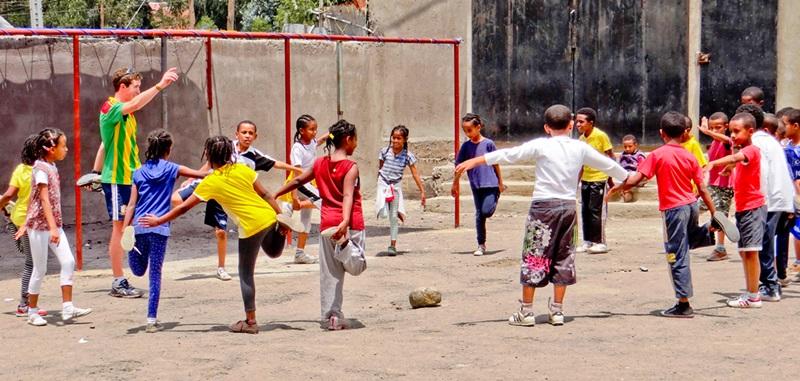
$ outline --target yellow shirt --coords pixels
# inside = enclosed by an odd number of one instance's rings
[[[247,238],[274,224],[276,220],[276,213],[268,203],[256,193],[253,185],[257,178],[256,172],[243,164],[234,163],[221,167],[203,179],[194,191],[194,195],[204,201],[213,199],[219,203],[232,219],[239,227],[239,238]]]
[[[25,223],[31,190],[32,172],[32,166],[23,164],[19,164],[12,174],[9,185],[17,188],[18,190],[16,203],[11,214],[11,220],[18,228]]]
[[[607,151],[613,149],[613,147],[607,134],[595,126],[588,137],[583,134],[580,135],[579,140],[585,142],[602,154],[605,155]],[[606,174],[598,170],[584,165],[581,181],[594,182],[606,181],[608,177]]]
[[[703,152],[700,144],[694,136],[690,136],[689,140],[688,140],[681,145],[690,152],[697,160],[700,166],[704,167],[708,162]]]

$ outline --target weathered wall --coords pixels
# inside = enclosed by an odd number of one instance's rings
[[[800,38],[800,25],[797,21],[797,17],[800,13],[800,2],[793,0],[778,0],[777,63],[777,80],[778,86],[776,98],[776,110],[785,107],[800,107]]]
[[[259,125],[258,148],[279,159],[284,159],[283,42],[214,40],[212,49],[214,104],[211,111],[207,110],[205,98],[205,50],[201,40],[182,39],[169,41],[167,66],[178,66],[181,80],[167,90],[169,127],[177,139],[172,160],[191,166],[199,166],[203,141],[210,135],[221,134],[232,136],[234,125],[241,119],[251,119]],[[359,162],[364,192],[371,195],[377,174],[377,152],[388,140],[388,132],[395,124],[406,124],[411,130],[412,141],[446,141],[453,136],[453,101],[452,46],[343,43],[344,85],[343,116],[358,127],[359,145],[354,158]],[[7,138],[0,140],[0,182],[6,183],[14,166],[24,137],[47,126],[58,127],[66,131],[72,150],[72,46],[63,40],[3,38],[0,42],[0,121]],[[131,66],[144,74],[143,87],[153,86],[160,77],[160,43],[156,40],[115,41],[102,40],[81,43],[81,78],[82,170],[89,171],[99,142],[97,112],[104,99],[113,93],[108,75],[117,68]],[[335,45],[331,43],[294,41],[292,47],[292,120],[305,113],[315,115],[323,131],[336,120],[336,74]],[[390,36],[457,38],[470,27],[468,1],[438,2],[399,1],[371,6],[371,14],[380,34]],[[161,126],[161,103],[158,98],[138,113],[140,151],[145,149],[147,133]],[[63,209],[70,220],[74,211],[72,152],[59,166],[62,178]],[[83,193],[84,222],[101,221],[107,218],[101,195]],[[282,173],[274,171],[264,177],[273,190],[280,184]],[[462,103],[466,92],[466,75],[461,75]],[[463,59],[461,73],[470,73]],[[462,57],[470,51],[462,46]]]

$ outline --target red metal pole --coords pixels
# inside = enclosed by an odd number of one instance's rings
[[[454,44],[454,66],[453,70],[454,74],[454,149],[455,157],[457,157],[459,149],[460,127],[460,93],[459,70],[459,44]],[[460,196],[457,192],[455,196],[454,212],[455,210],[454,220],[454,224],[456,228],[460,225]]]
[[[285,38],[284,41],[284,74],[285,106],[285,162],[291,164],[291,99],[291,42],[289,38]],[[292,240],[292,234],[290,231],[286,236],[287,240],[287,244],[291,244]],[[286,170],[286,177],[287,179],[292,171]],[[275,211],[279,213],[281,211]]]
[[[208,110],[212,110],[212,72],[213,68],[212,63],[212,48],[211,39],[212,38],[208,37],[205,42],[206,52],[206,78],[207,106]]]
[[[73,36],[72,42],[73,44],[73,135],[74,179],[80,178],[81,174],[81,154],[80,123],[80,44],[78,36]],[[77,185],[74,187],[75,201],[75,235],[76,257],[76,265],[78,271],[82,270],[82,249],[83,245],[82,232],[82,218],[81,189]]]

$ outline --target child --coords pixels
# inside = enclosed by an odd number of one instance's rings
[[[579,174],[584,165],[588,165],[610,175],[619,181],[625,180],[627,173],[617,162],[597,151],[586,143],[569,138],[573,125],[570,110],[562,105],[553,105],[544,112],[545,132],[551,137],[534,139],[520,146],[495,151],[467,160],[455,168],[456,175],[481,165],[497,165],[533,159],[537,161],[534,190],[529,214],[526,222],[522,253],[520,279],[522,286],[522,299],[519,311],[513,313],[509,319],[511,325],[531,326],[535,324],[535,317],[532,307],[535,288],[543,288],[551,281],[554,285],[553,304],[549,303],[549,323],[555,325],[561,325],[565,322],[562,307],[566,287],[576,282],[574,240],[574,227],[576,223],[576,193]]]
[[[478,248],[472,254],[480,257],[486,253],[486,220],[494,214],[501,192],[505,190],[499,165],[489,166],[484,165],[468,170],[468,175],[474,202]],[[462,144],[455,161],[456,166],[467,160],[497,150],[493,141],[482,136],[481,131],[483,123],[479,115],[468,113],[462,119],[462,128],[468,139]],[[453,197],[460,193],[460,180],[461,172],[456,172],[453,181],[451,192]]]
[[[705,166],[708,162],[703,152],[700,144],[692,133],[692,120],[687,116],[684,117],[685,125],[685,129],[681,139],[681,145],[695,157],[698,163],[701,168]]]
[[[755,118],[747,113],[737,113],[731,120],[729,126],[734,144],[741,147],[740,151],[732,155],[711,161],[707,166],[708,170],[719,165],[736,164],[731,178],[734,191],[734,199],[736,210],[736,225],[741,234],[741,238],[738,244],[744,267],[747,292],[739,297],[728,301],[727,305],[734,308],[760,308],[762,303],[758,288],[760,268],[758,252],[762,250],[762,241],[766,224],[767,212],[766,200],[761,191],[761,163],[762,155],[758,147],[752,144],[752,137],[756,124]]]
[[[286,220],[275,214],[279,206],[273,197],[257,180],[257,173],[244,164],[233,161],[234,149],[231,140],[224,136],[216,136],[207,139],[204,154],[213,171],[199,183],[193,193],[184,201],[163,216],[147,215],[138,219],[140,226],[150,228],[165,224],[183,214],[202,201],[215,200],[236,220],[239,227],[239,274],[241,291],[246,317],[230,326],[230,332],[256,334],[259,330],[256,319],[254,271],[260,247],[271,259],[281,256],[285,241],[285,231],[291,227],[291,219]]]
[[[72,301],[73,277],[75,261],[65,234],[62,228],[62,218],[60,196],[60,179],[55,163],[64,159],[68,151],[66,144],[66,137],[61,130],[48,128],[41,131],[38,135],[35,145],[38,159],[32,167],[32,189],[24,227],[16,233],[15,238],[20,239],[27,229],[33,263],[33,270],[28,289],[28,323],[35,326],[43,326],[48,323],[38,313],[38,300],[41,284],[47,270],[47,259],[48,249],[52,250],[60,263],[60,281],[63,301],[62,320],[67,321],[73,318],[87,315],[93,311],[89,308],[84,309],[74,306]]]
[[[36,160],[36,141],[39,135],[31,135],[25,140],[21,154],[21,163],[17,166],[12,174],[7,191],[0,198],[0,208],[10,218],[10,222],[7,226],[13,237],[25,223],[31,189],[32,167]],[[18,251],[26,257],[21,278],[21,293],[20,302],[15,313],[17,317],[28,317],[28,288],[33,269],[33,260],[31,254],[28,235],[25,233],[15,241]],[[46,316],[47,312],[39,307],[39,315]],[[16,203],[10,200],[16,196]]]
[[[689,250],[699,247],[710,246],[715,242],[714,231],[720,227],[734,243],[738,238],[738,231],[721,213],[717,212],[703,181],[703,173],[695,157],[680,145],[685,135],[685,115],[672,111],[664,114],[660,122],[660,134],[665,144],[650,153],[639,167],[636,173],[632,175],[622,184],[611,191],[624,190],[634,186],[644,178],[651,178],[655,175],[658,185],[659,209],[662,213],[666,257],[670,270],[675,296],[678,300],[674,306],[661,312],[661,316],[675,318],[690,318],[694,316],[689,300],[693,295]],[[713,217],[713,223],[698,226],[699,212],[695,188]]]
[[[795,193],[794,203],[795,209],[795,217],[793,223],[790,220],[791,232],[794,237],[794,247],[796,255],[800,256],[800,218],[796,217],[800,211],[798,207],[800,203],[800,110],[791,109],[785,111],[782,117],[786,130],[786,136],[791,140],[784,149],[788,164],[791,171]],[[777,271],[780,285],[784,287],[791,283],[787,273],[788,261],[788,239],[779,239],[776,259]],[[800,267],[800,257],[795,260],[794,267]]]
[[[629,172],[636,172],[639,164],[645,159],[645,155],[639,149],[638,141],[634,135],[627,135],[622,138],[623,147],[623,151],[619,158],[619,163],[622,167],[624,169]],[[622,197],[624,202],[633,202],[633,193],[629,190],[622,192]]]
[[[404,201],[401,183],[404,169],[407,165],[420,192],[420,203],[424,209],[426,200],[424,188],[416,167],[416,157],[408,149],[408,130],[405,126],[399,125],[391,129],[389,146],[382,148],[379,154],[379,168],[376,195],[376,208],[379,216],[388,215],[390,226],[390,244],[388,248],[388,256],[397,256],[396,243],[398,232],[398,217],[402,222],[405,217]]]
[[[342,311],[344,272],[357,276],[366,269],[365,250],[365,228],[362,209],[362,200],[360,190],[359,171],[356,163],[347,158],[352,155],[357,146],[356,127],[345,120],[339,120],[329,128],[329,134],[326,143],[327,156],[316,159],[313,167],[284,185],[275,194],[279,196],[288,193],[315,179],[322,200],[320,230],[320,274],[321,322],[328,330],[338,330],[346,328]]]
[[[130,201],[127,207],[123,225],[127,226],[136,221],[147,214],[164,215],[170,210],[170,195],[176,179],[181,176],[200,178],[205,177],[206,173],[190,169],[167,160],[171,152],[173,142],[171,134],[165,130],[160,129],[150,133],[147,138],[146,162],[134,173]],[[136,248],[128,253],[130,267],[135,276],[143,276],[149,265],[149,294],[146,333],[158,332],[162,327],[157,321],[157,313],[160,296],[161,272],[168,239],[170,235],[170,224],[166,223],[155,227],[143,227],[138,222],[134,223]]]
[[[748,104],[737,107],[737,113],[750,113],[755,119],[755,131],[752,135],[752,144],[760,151],[761,159],[760,177],[761,191],[766,198],[767,212],[766,223],[758,258],[760,266],[759,292],[763,301],[778,302],[781,298],[781,287],[778,281],[777,271],[775,265],[775,240],[778,227],[782,221],[786,219],[788,214],[794,212],[793,200],[794,196],[794,189],[783,149],[769,130],[769,124],[765,123],[766,117],[760,107],[752,104]]]
[[[600,254],[609,252],[605,242],[604,227],[607,204],[603,202],[609,177],[600,171],[589,166],[584,166],[581,176],[581,216],[583,236],[583,244],[576,249],[578,253],[588,252],[592,254]],[[588,144],[600,153],[605,155],[614,160],[613,148],[607,134],[595,126],[597,114],[594,109],[586,107],[578,110],[575,116],[575,124],[580,133],[579,140]]]
[[[311,219],[313,208],[319,208],[321,204],[320,198],[314,182],[304,185],[292,192],[282,197],[283,214],[291,216],[295,207],[299,208],[304,231],[298,233],[295,256],[295,263],[306,263],[310,264],[317,263],[318,258],[305,253],[305,248],[311,227]],[[313,167],[316,156],[316,148],[325,142],[328,136],[317,137],[318,124],[312,116],[305,114],[299,117],[296,122],[296,131],[294,137],[294,143],[291,149],[290,163],[300,169],[300,173]],[[293,177],[294,173],[287,178],[287,183]]]
[[[277,161],[257,150],[252,144],[257,137],[257,128],[254,122],[246,119],[237,124],[235,135],[237,139],[233,141],[234,153],[231,159],[235,162],[241,162],[254,170],[267,172],[273,168],[288,170],[297,170],[284,162]],[[232,280],[230,276],[225,269],[225,260],[227,248],[227,215],[218,202],[212,199],[206,203],[204,223],[214,229],[217,242],[218,266],[216,273],[217,278],[224,281]],[[172,205],[177,206],[188,198],[195,190],[200,180],[190,180],[183,183],[180,189],[172,195]],[[210,164],[206,163],[199,170],[205,172],[211,169]]]
[[[714,139],[708,151],[708,158],[712,161],[732,154],[732,143],[729,136],[727,115],[722,112],[716,112],[708,118],[703,117],[701,121],[700,131]],[[731,202],[733,198],[733,189],[730,182],[729,170],[723,167],[714,167],[709,171],[708,190],[714,203],[716,211],[722,212],[727,217],[729,214]],[[717,232],[716,243],[715,248],[709,257],[707,257],[707,261],[720,261],[729,259],[725,246],[725,235],[721,232]]]

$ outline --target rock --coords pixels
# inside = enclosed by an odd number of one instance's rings
[[[420,287],[412,291],[409,295],[409,301],[412,307],[412,308],[429,307],[438,305],[441,301],[441,292],[433,288],[427,287]]]

